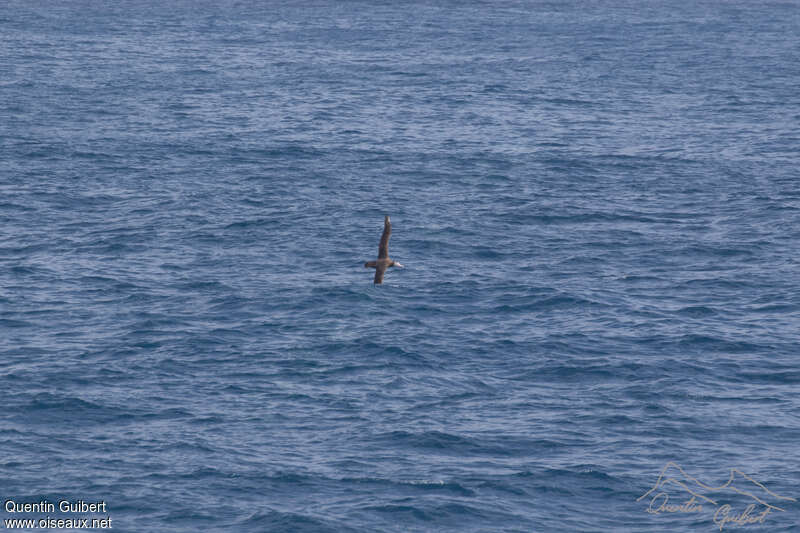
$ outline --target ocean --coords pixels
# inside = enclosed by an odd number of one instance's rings
[[[111,529],[124,532],[551,532],[800,531],[800,174],[800,6],[797,2],[581,1],[194,1],[5,0],[0,11],[0,490],[3,529]],[[363,264],[376,258],[385,214],[393,220],[389,254],[406,268],[390,268],[381,286]]]

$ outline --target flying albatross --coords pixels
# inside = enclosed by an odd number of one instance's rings
[[[384,229],[379,246],[378,260],[364,263],[366,268],[376,268],[374,280],[374,284],[381,284],[383,280],[384,274],[388,267],[403,267],[403,265],[389,258],[388,253],[388,243],[391,233],[391,225],[389,216],[387,215],[384,222]]]

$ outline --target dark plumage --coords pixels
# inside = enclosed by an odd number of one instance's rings
[[[376,270],[374,281],[375,284],[382,284],[384,274],[387,268],[396,266],[402,268],[403,265],[390,259],[388,255],[388,243],[391,233],[391,225],[389,216],[387,215],[384,222],[384,230],[380,241],[378,257],[377,261],[372,261],[364,263],[366,268],[375,268]]]

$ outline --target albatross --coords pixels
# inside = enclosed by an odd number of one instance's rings
[[[388,243],[391,233],[391,224],[389,216],[386,214],[384,222],[384,230],[380,241],[378,257],[377,261],[370,261],[365,263],[365,268],[376,268],[374,280],[374,284],[381,284],[383,281],[384,273],[388,267],[403,267],[403,265],[389,258],[388,253]]]

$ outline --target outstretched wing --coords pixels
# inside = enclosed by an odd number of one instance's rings
[[[389,215],[385,216],[384,229],[381,239],[379,247],[379,251],[378,258],[383,259],[388,258],[388,243],[391,233],[391,225]],[[381,283],[378,281],[377,273],[376,276],[376,283]],[[381,271],[381,279],[383,275]]]
[[[383,263],[381,264],[380,264],[376,267],[376,271],[374,279],[374,284],[382,284],[384,274],[387,268],[387,264]]]

